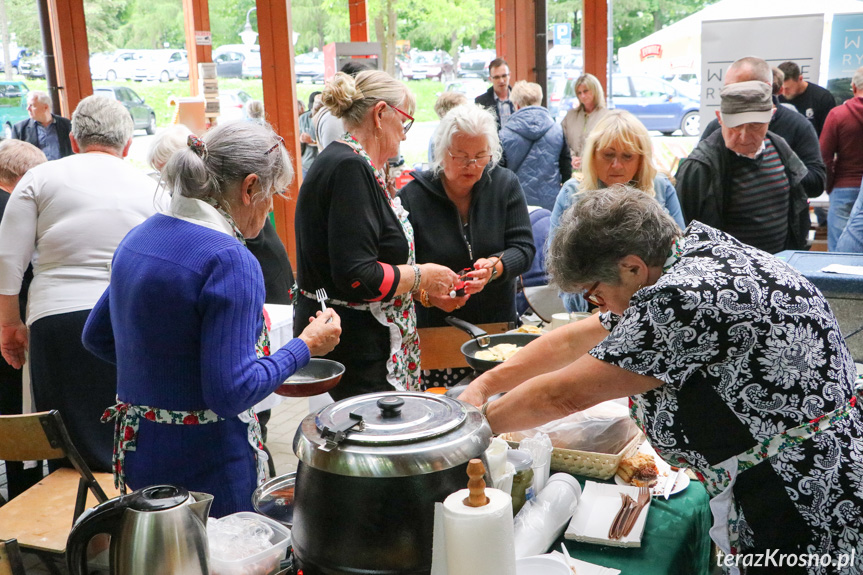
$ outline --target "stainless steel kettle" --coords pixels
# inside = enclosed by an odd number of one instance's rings
[[[161,485],[144,488],[101,504],[83,513],[74,524],[67,543],[67,564],[71,575],[88,575],[86,548],[92,538],[101,533],[110,534],[110,575],[209,575],[208,560],[208,543],[206,523],[213,495],[188,491],[180,487]]]

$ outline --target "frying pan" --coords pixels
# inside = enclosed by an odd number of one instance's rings
[[[523,347],[540,336],[539,334],[521,333],[507,333],[490,335],[479,327],[454,316],[446,316],[445,321],[452,326],[467,332],[473,338],[462,344],[460,349],[470,367],[479,372],[487,371],[503,363],[502,361],[485,360],[476,358],[475,354],[479,351],[487,349],[496,345],[508,343]]]

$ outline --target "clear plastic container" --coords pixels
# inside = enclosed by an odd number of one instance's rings
[[[507,453],[507,461],[515,466],[515,474],[513,478],[511,492],[514,516],[523,507],[526,502],[533,498],[534,494],[533,484],[534,474],[532,467],[532,459],[527,452],[515,450],[509,450]]]
[[[268,575],[278,571],[281,561],[285,558],[287,549],[291,541],[290,529],[267,517],[253,512],[241,512],[225,517],[233,517],[257,520],[272,528],[273,534],[270,540],[273,547],[245,558],[231,561],[221,560],[211,555],[209,559],[209,569],[210,575]]]

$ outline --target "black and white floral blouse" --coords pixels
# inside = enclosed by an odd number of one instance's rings
[[[829,306],[817,288],[784,262],[697,221],[690,224],[656,284],[637,291],[622,318],[605,313],[602,321],[611,334],[590,352],[595,358],[662,381],[665,385],[631,398],[631,413],[661,457],[673,465],[692,466],[710,494],[714,521],[711,536],[725,552],[736,553],[770,549],[789,549],[798,552],[836,555],[854,550],[858,561],[863,561],[863,414],[854,399],[855,366]],[[836,573],[834,567],[808,567],[810,573]],[[861,573],[859,566],[842,573]]]

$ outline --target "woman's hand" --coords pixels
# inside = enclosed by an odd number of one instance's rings
[[[459,400],[464,401],[477,407],[481,407],[488,399],[489,395],[484,382],[484,376],[480,376],[480,377],[472,381],[464,391],[458,398]]]
[[[448,295],[442,296],[429,296],[429,302],[433,304],[436,307],[448,313],[449,313],[464,306],[470,297],[470,294],[453,298]]]
[[[491,281],[492,271],[493,267],[500,261],[497,257],[491,259],[487,258],[479,258],[474,264],[474,270],[467,274],[471,279],[465,282],[465,294],[473,294],[481,292],[484,287]]]
[[[571,164],[573,169],[576,170],[580,170],[581,168],[582,158],[578,156],[573,155],[572,158]]]
[[[298,337],[305,342],[309,349],[312,356],[320,356],[325,355],[334,349],[339,342],[339,338],[341,333],[340,318],[333,309],[329,308],[324,312],[318,311],[315,317],[308,318],[310,323]],[[327,323],[328,318],[333,321]]]
[[[421,272],[421,283],[420,287],[428,292],[430,296],[439,296],[448,295],[452,288],[458,281],[458,275],[447,267],[431,263],[419,265]]]
[[[16,369],[21,369],[25,362],[25,354],[29,344],[27,327],[19,321],[16,323],[0,327],[0,351],[3,357],[9,365]]]

